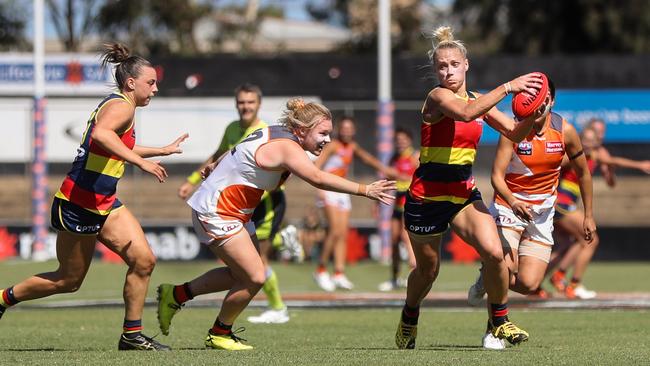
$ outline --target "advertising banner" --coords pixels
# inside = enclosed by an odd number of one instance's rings
[[[78,54],[60,54],[58,55],[47,55],[45,59],[45,92],[47,96],[100,95],[104,94],[107,88],[114,83],[112,67],[102,68],[98,55]],[[21,96],[29,96],[34,94],[34,78],[33,55],[29,54],[7,53],[9,54],[0,54],[0,95]]]
[[[558,90],[556,96],[556,103],[553,110],[575,126],[580,130],[591,118],[601,118],[607,123],[607,131],[605,141],[609,143],[650,143],[650,90]],[[482,144],[495,144],[498,140],[498,133],[486,125],[481,141]],[[511,97],[506,97],[497,107],[506,114],[512,115],[511,106]]]

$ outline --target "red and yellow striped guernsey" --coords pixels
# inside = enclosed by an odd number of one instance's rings
[[[73,203],[89,211],[102,215],[108,215],[111,210],[116,199],[116,191],[117,183],[124,173],[124,160],[106,151],[93,141],[91,136],[96,124],[96,116],[105,105],[114,100],[119,99],[131,103],[122,93],[113,93],[104,99],[92,113],[89,119],[74,161],[71,168],[55,196]],[[135,146],[135,120],[127,130],[119,136],[124,145],[131,149]]]
[[[482,132],[483,119],[477,119],[467,122],[455,120],[444,115],[437,123],[422,122],[421,129],[420,165],[415,172],[409,191],[413,198],[426,201],[449,202],[456,204],[464,204],[476,186],[472,174],[472,166],[474,162],[477,148]],[[473,93],[468,92],[468,98],[460,98],[470,103],[477,98]]]

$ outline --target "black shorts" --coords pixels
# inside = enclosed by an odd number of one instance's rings
[[[467,200],[461,204],[454,203],[450,201],[422,201],[414,199],[410,194],[407,194],[404,215],[405,227],[408,232],[419,235],[439,235],[445,232],[449,228],[450,223],[458,212],[473,202],[482,199],[479,189],[474,189]]]
[[[83,235],[96,235],[102,228],[108,216],[109,215],[101,215],[94,213],[66,200],[55,197],[52,204],[51,211],[51,226],[58,231],[65,231]],[[117,198],[113,205],[112,210],[123,206]]]
[[[278,232],[282,223],[286,209],[286,201],[284,191],[283,189],[278,189],[267,194],[254,210],[251,220],[255,226],[257,238],[261,240],[273,239]]]

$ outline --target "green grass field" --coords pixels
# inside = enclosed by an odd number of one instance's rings
[[[524,345],[501,351],[485,351],[480,348],[480,340],[485,326],[486,314],[483,310],[455,309],[424,309],[421,317],[417,349],[413,351],[396,350],[392,341],[400,309],[291,309],[292,321],[282,325],[254,325],[246,322],[244,318],[260,309],[247,310],[235,325],[248,328],[242,336],[257,349],[243,353],[230,353],[203,349],[203,339],[218,310],[216,302],[214,308],[187,307],[174,320],[171,336],[159,339],[175,348],[173,353],[120,352],[116,350],[124,311],[118,308],[28,309],[11,309],[0,321],[0,364],[25,365],[149,364],[190,365],[225,364],[304,365],[355,364],[371,365],[480,364],[562,365],[647,364],[650,357],[650,310],[535,310],[513,309],[511,319],[531,333],[531,340]],[[646,263],[596,263],[590,268],[586,280],[589,287],[602,292],[650,292],[650,265]],[[82,289],[74,294],[54,296],[38,303],[69,300],[120,299],[125,266],[97,263],[93,265]],[[183,282],[211,267],[210,261],[189,263],[160,263],[156,269],[148,297],[153,298],[156,283],[165,282]],[[476,267],[443,263],[441,275],[433,291],[465,291],[476,275]],[[310,277],[312,266],[279,264],[275,266],[285,293],[317,290]],[[349,275],[360,291],[375,291],[377,284],[387,277],[388,267],[376,264],[365,263],[349,267]],[[55,263],[16,262],[0,262],[0,286],[4,287],[34,273],[54,269]],[[145,332],[150,335],[157,333],[155,309],[147,306],[144,316]]]

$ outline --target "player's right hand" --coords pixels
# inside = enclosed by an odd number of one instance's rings
[[[372,199],[379,201],[389,206],[395,198],[394,196],[387,193],[396,189],[396,182],[383,179],[374,182],[366,186],[365,196]]]
[[[515,200],[511,205],[511,207],[515,215],[525,221],[532,221],[531,206],[528,204],[521,201]]]
[[[525,92],[530,95],[536,95],[542,87],[543,83],[542,77],[539,73],[535,72],[520,76],[517,78],[510,81],[511,93]]]

